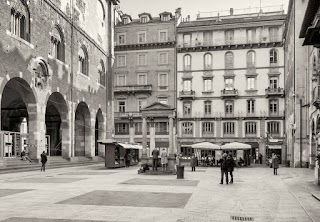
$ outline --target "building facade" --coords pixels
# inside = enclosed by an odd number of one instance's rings
[[[271,152],[276,152],[284,158],[283,152],[284,122],[284,56],[281,36],[286,16],[283,14],[283,10],[265,13],[261,11],[257,13],[241,14],[234,14],[234,10],[230,8],[230,14],[216,17],[204,17],[200,14],[195,21],[185,20],[177,27],[177,91],[178,95],[177,106],[177,125],[178,147],[184,155],[190,156],[193,151],[189,145],[198,142],[206,141],[215,143],[219,145],[235,141],[251,144],[252,148],[246,155],[258,158],[260,153],[264,162]],[[212,155],[218,158],[220,154],[216,153],[202,153],[202,155]],[[243,156],[245,153],[238,151],[237,156]]]
[[[66,0],[38,0],[34,1],[20,0],[9,0],[0,2],[0,21],[1,25],[0,36],[0,87],[1,115],[0,164],[6,163],[5,159],[18,156],[23,148],[33,160],[40,159],[40,154],[44,151],[51,156],[60,156],[64,158],[92,157],[105,154],[103,148],[98,145],[97,140],[105,138],[106,134],[106,122],[112,121],[113,115],[106,110],[112,110],[112,94],[106,92],[112,90],[113,39],[114,7],[118,1],[100,0],[94,1],[80,0],[76,1]],[[105,98],[111,98],[108,102]]]
[[[308,62],[307,48],[302,46],[303,40],[299,38],[300,29],[306,5],[306,1],[297,1],[291,0],[289,3],[288,12],[286,20],[286,27],[283,35],[284,39],[285,61],[285,107],[286,133],[285,131],[286,139],[286,160],[290,162],[290,166],[295,167],[305,167],[309,161],[309,126],[308,115],[309,85],[307,84]]]
[[[122,22],[115,27],[115,37],[116,41],[115,54],[116,59],[114,76],[115,116],[115,140],[124,142],[137,143],[142,143],[143,131],[143,122],[147,124],[147,130],[148,146],[147,155],[150,155],[153,149],[158,148],[163,148],[168,149],[169,145],[169,120],[168,116],[148,116],[144,121],[143,108],[149,110],[153,107],[175,109],[176,98],[175,77],[176,54],[175,49],[176,24],[178,23],[180,15],[180,9],[176,10],[175,15],[169,12],[160,13],[158,17],[153,17],[148,13],[140,13],[138,19],[132,19],[131,15],[121,14]],[[164,103],[165,107],[160,106]]]

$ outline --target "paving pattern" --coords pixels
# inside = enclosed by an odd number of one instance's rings
[[[103,168],[104,165],[73,167],[74,168],[47,169],[46,173],[40,172],[25,172],[0,175],[0,222],[11,222],[101,222],[122,221],[147,222],[151,221],[168,222],[207,222],[211,221],[228,222],[246,221],[275,222],[320,222],[320,202],[312,194],[320,191],[320,188],[313,184],[313,171],[306,169],[280,168],[277,176],[273,175],[272,169],[268,168],[255,167],[236,169],[234,173],[234,184],[220,185],[220,168],[197,168],[195,172],[191,172],[189,167],[185,167],[185,180],[178,179],[173,175],[145,175],[137,174],[138,167],[125,168],[108,170]]]

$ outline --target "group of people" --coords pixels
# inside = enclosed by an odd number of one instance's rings
[[[164,173],[167,169],[168,159],[168,155],[165,149],[162,150],[161,154],[161,156],[159,151],[158,149],[154,149],[152,152],[153,163],[152,166],[153,168],[152,169],[157,171],[159,156],[161,157],[161,163],[162,171],[164,171]]]
[[[235,162],[231,153],[227,154],[228,153],[224,153],[222,156],[222,157],[218,162],[221,166],[221,179],[220,184],[223,184],[224,179],[224,175],[226,179],[226,184],[231,183],[233,183],[233,175],[234,167],[236,166]],[[231,180],[229,182],[228,178],[228,174],[230,173]]]

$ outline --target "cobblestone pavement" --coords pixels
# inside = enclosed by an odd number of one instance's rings
[[[269,168],[255,167],[235,169],[234,184],[220,185],[220,168],[196,168],[200,171],[191,172],[187,166],[184,180],[177,180],[175,175],[143,175],[137,174],[137,167],[107,170],[100,165],[71,168],[49,169],[45,172],[25,172],[0,175],[0,221],[11,222],[73,222],[96,221],[139,221],[147,222],[151,221],[170,222],[199,221],[256,221],[267,222],[271,221],[280,222],[320,222],[320,202],[310,194],[320,191],[319,187],[313,185],[313,171],[306,169],[280,168],[277,176],[273,175],[273,170]]]

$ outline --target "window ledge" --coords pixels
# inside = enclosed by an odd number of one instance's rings
[[[203,91],[202,94],[213,94],[215,92],[213,91]]]
[[[48,58],[55,61],[59,64],[66,67],[68,70],[69,66],[70,65],[68,65],[62,61],[56,58],[49,54],[48,53]]]
[[[245,92],[250,93],[254,93],[259,91],[256,89],[251,89],[249,90],[245,90]]]
[[[78,75],[82,76],[88,79],[89,81],[90,79],[90,77],[78,71],[77,74]]]
[[[32,49],[34,49],[34,45],[23,39],[18,36],[13,34],[8,30],[6,30],[6,34],[9,36],[10,36],[15,39],[21,43],[25,44],[26,45]]]

